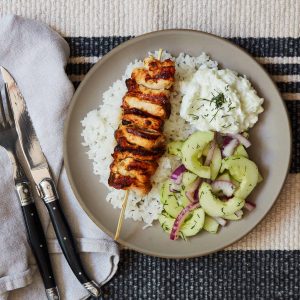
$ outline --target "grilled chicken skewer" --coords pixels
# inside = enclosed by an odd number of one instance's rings
[[[111,171],[108,183],[115,188],[127,190],[126,191],[115,237],[116,241],[119,235],[125,211],[130,190],[134,191],[143,196],[147,194],[151,189],[151,177],[155,172],[158,166],[157,160],[162,156],[165,150],[165,138],[162,132],[163,130],[164,121],[169,118],[171,110],[170,97],[170,91],[174,83],[175,68],[174,63],[170,60],[160,61],[162,49],[157,60],[151,56],[144,60],[144,68],[137,68],[133,70],[131,78],[126,80],[126,84],[128,91],[123,98],[122,105],[123,113],[120,126],[115,133],[117,144],[112,155],[114,159],[110,167]]]

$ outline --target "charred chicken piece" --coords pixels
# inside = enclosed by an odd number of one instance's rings
[[[108,184],[116,189],[131,190],[141,195],[145,195],[148,194],[151,189],[152,186],[150,181],[144,183],[139,181],[135,178],[128,176],[124,176],[117,173],[116,174],[111,172],[108,180]]]
[[[164,136],[159,132],[142,129],[134,126],[128,126],[120,125],[118,129],[115,133],[115,137],[118,143],[118,144],[122,144],[122,138],[124,138],[129,142],[127,143],[133,144],[146,149],[146,150],[150,150],[158,148],[164,146],[165,140]]]
[[[166,97],[157,96],[142,94],[141,93],[127,92],[123,98],[122,107],[124,110],[129,109],[137,109],[145,113],[162,119],[163,120],[167,119],[170,116],[171,106],[168,98]]]
[[[139,148],[122,147],[119,145],[117,145],[114,150],[114,152],[112,155],[114,159],[115,160],[119,161],[129,157],[139,160],[146,161],[156,161],[163,155],[164,151],[164,149],[162,148],[155,151],[148,151],[141,147]]]
[[[124,113],[122,117],[122,125],[132,125],[139,128],[157,131],[162,132],[164,122],[161,119],[152,117],[145,115],[140,115],[132,113]]]
[[[129,92],[139,93],[142,94],[155,96],[166,97],[168,100],[169,98],[171,93],[170,90],[164,89],[159,89],[157,90],[148,88],[142,85],[139,85],[134,79],[130,78],[125,81],[126,85]]]
[[[151,183],[149,179],[155,172],[159,164],[155,161],[149,162],[151,161],[144,161],[140,160],[131,157],[127,157],[121,160],[114,160],[110,167],[111,171],[110,177],[109,181],[113,184],[121,184],[120,179],[120,175],[128,179],[122,182],[124,185],[128,185],[128,188],[137,190],[139,194],[145,195],[151,188]],[[135,180],[129,180],[129,178],[133,179]]]
[[[150,56],[144,60],[145,68],[137,68],[133,70],[131,78],[135,80],[138,84],[153,90],[162,90],[166,89],[167,90],[171,88],[174,83],[175,79],[175,66],[174,62],[169,59],[162,61],[156,59]]]

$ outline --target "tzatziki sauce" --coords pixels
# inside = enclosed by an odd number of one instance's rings
[[[256,91],[252,86],[250,82],[245,76],[241,76],[229,69],[206,68],[206,67],[196,71],[188,81],[181,82],[181,91],[183,95],[180,113],[181,117],[183,118],[197,129],[203,131],[211,130],[223,133],[229,133],[234,134],[246,131],[250,128],[258,121],[258,116],[263,110],[262,106],[264,99],[259,97]]]

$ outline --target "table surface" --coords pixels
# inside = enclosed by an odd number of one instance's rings
[[[171,28],[186,28],[202,30],[226,37],[249,52],[265,67],[276,83],[285,101],[290,117],[293,135],[293,146],[292,163],[287,181],[278,201],[263,222],[243,239],[221,252],[204,257],[185,260],[168,260],[151,257],[128,250],[123,250],[118,272],[105,288],[106,298],[111,299],[300,299],[299,283],[300,267],[300,97],[300,1],[282,0],[216,0],[196,1],[169,0],[83,1],[51,1],[25,0],[11,1],[5,0],[0,3],[0,14],[15,13],[45,22],[62,34],[70,45],[71,52],[67,72],[76,87],[95,62],[114,47],[132,37],[149,31]]]

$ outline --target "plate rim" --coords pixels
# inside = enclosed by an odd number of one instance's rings
[[[123,239],[119,239],[117,242],[126,248],[137,251],[137,252],[155,257],[171,259],[179,259],[192,258],[204,256],[220,251],[228,247],[242,239],[258,226],[270,212],[277,201],[280,195],[288,177],[291,164],[292,146],[292,135],[291,122],[286,105],[278,88],[269,74],[254,58],[254,57],[241,47],[222,37],[206,32],[198,30],[186,29],[165,29],[150,32],[134,37],[122,43],[111,50],[100,59],[95,64],[88,72],[80,83],[70,101],[66,117],[64,122],[63,137],[63,162],[70,185],[76,199],[89,218],[94,222],[97,227],[113,239],[114,237],[107,230],[90,212],[81,198],[72,177],[70,169],[70,164],[67,153],[67,138],[72,112],[75,106],[77,98],[85,84],[94,73],[98,67],[111,57],[116,52],[118,52],[129,45],[145,38],[161,34],[171,33],[173,34],[185,32],[191,32],[202,35],[205,35],[220,41],[233,47],[241,51],[252,60],[253,60],[263,73],[268,77],[272,84],[273,88],[279,96],[287,118],[289,143],[288,164],[283,181],[277,195],[271,205],[256,224],[244,233],[241,237],[237,238],[225,245],[218,247],[213,250],[204,252],[200,254],[181,255],[183,254],[175,255],[169,255],[157,254],[149,250],[140,248],[139,246],[135,246]]]

